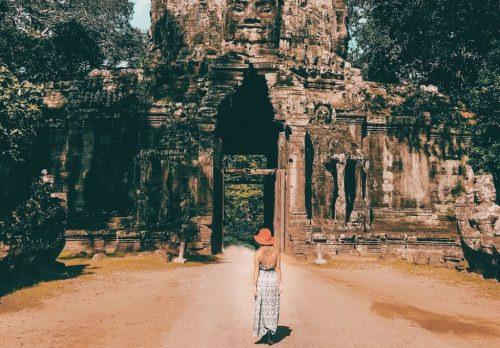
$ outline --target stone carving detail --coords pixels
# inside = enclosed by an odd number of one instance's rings
[[[227,14],[225,34],[226,41],[230,41],[241,44],[266,44],[275,42],[278,35],[279,29],[277,25],[278,12],[279,8],[277,0],[227,0]]]
[[[260,51],[251,50],[252,46],[272,48],[279,48],[293,57],[311,55],[331,54],[345,56],[347,32],[345,20],[347,11],[343,0],[326,2],[322,0],[292,1],[268,0],[152,0],[151,14],[152,24],[150,33],[153,43],[152,50],[159,49],[167,56],[174,56],[181,50],[193,51],[195,47],[202,47],[202,50],[216,52],[220,56],[232,51],[253,55],[266,54]]]
[[[369,202],[366,196],[366,174],[369,166],[367,160],[362,157],[353,157],[343,154],[336,154],[332,156],[332,164],[336,167],[332,174],[335,175],[334,181],[338,184],[335,191],[337,196],[335,202],[335,220],[342,225],[346,224],[355,228],[364,231],[369,230]],[[348,175],[355,177],[347,178]],[[353,194],[348,195],[349,191]],[[347,169],[349,163],[350,169]],[[354,171],[351,169],[354,165]],[[352,185],[355,187],[348,187]]]
[[[366,186],[366,174],[368,171],[369,166],[369,162],[365,158],[361,157],[356,157],[351,159],[355,161],[355,197],[353,207],[348,222],[354,226],[362,227],[364,231],[369,230],[369,222],[370,212],[369,203],[366,194],[367,187]]]
[[[331,124],[334,120],[334,116],[335,118],[334,112],[331,106],[326,104],[319,104],[315,107],[314,114],[311,119],[311,123],[324,124]]]
[[[336,171],[331,174],[337,176],[334,179],[337,184],[337,192],[338,196],[335,202],[335,214],[334,219],[338,222],[345,223],[346,219],[346,209],[345,186],[345,178],[346,158],[346,154],[335,154],[332,158]]]
[[[479,175],[475,176],[470,166],[466,166],[465,194],[456,202],[456,213],[459,227],[459,231],[463,242],[476,254],[471,255],[470,263],[472,268],[484,273],[492,273],[491,276],[499,278],[500,274],[500,206],[495,204],[496,194],[492,175]]]

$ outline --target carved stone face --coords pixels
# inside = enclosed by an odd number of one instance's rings
[[[261,43],[269,43],[273,40],[276,29],[278,11],[277,0],[228,0],[228,6],[226,40],[231,41],[254,44]]]

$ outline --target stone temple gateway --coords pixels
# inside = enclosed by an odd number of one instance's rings
[[[434,125],[431,109],[420,115],[406,114],[394,111],[414,94],[447,99],[431,86],[385,85],[362,80],[361,72],[345,60],[347,39],[346,6],[342,0],[152,0],[150,49],[147,66],[142,70],[93,71],[85,81],[55,84],[45,103],[55,111],[75,99],[80,100],[85,112],[65,115],[61,126],[50,132],[48,170],[54,174],[62,194],[67,196],[72,226],[67,232],[67,247],[118,248],[136,248],[148,235],[156,244],[169,243],[169,225],[181,212],[188,189],[195,195],[198,234],[188,246],[193,253],[216,253],[222,251],[224,172],[222,157],[229,154],[257,154],[267,156],[267,166],[247,173],[264,176],[267,223],[273,228],[281,250],[287,254],[315,258],[318,243],[326,255],[350,254],[395,256],[421,263],[457,265],[465,258],[461,246],[481,245],[490,255],[499,242],[493,232],[493,222],[486,222],[490,231],[486,242],[478,228],[468,234],[459,229],[457,219],[467,219],[467,211],[474,208],[474,178],[461,155],[469,140],[465,134]],[[197,118],[210,135],[210,146],[200,149],[191,161],[198,170],[190,171],[185,168],[186,156],[181,140],[173,133],[160,151],[157,146],[159,130],[173,118]],[[117,101],[145,80],[151,85],[152,102],[141,112],[127,107],[107,115],[98,114],[93,106],[98,101]],[[88,225],[89,212],[112,212],[106,221]],[[151,233],[141,226],[144,220],[157,227]],[[456,214],[457,204],[461,207],[461,216]]]

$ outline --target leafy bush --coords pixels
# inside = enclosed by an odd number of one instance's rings
[[[463,0],[346,0],[350,13],[349,30],[351,35],[350,60],[362,69],[365,77],[372,80],[393,83],[410,82],[416,84],[433,84],[457,101],[463,103],[475,116],[475,125],[469,128],[474,138],[470,155],[472,165],[477,173],[488,172],[493,174],[497,187],[500,182],[500,88],[500,66],[497,61],[500,54],[500,41],[498,37],[498,24],[500,20],[498,1],[492,0],[473,1]],[[449,113],[445,110],[438,119],[444,123],[454,120],[448,118]]]
[[[53,186],[51,182],[47,182],[42,179],[37,179],[33,181],[31,188],[31,196],[13,212],[11,218],[4,227],[0,231],[0,241],[12,249],[17,250],[15,255],[21,255],[29,253],[35,253],[57,251],[64,243],[64,233],[66,221],[66,211],[61,204],[59,199],[51,196],[53,190]],[[58,255],[53,255],[54,260]]]
[[[17,77],[9,71],[6,67],[0,66],[0,159],[16,162],[21,162],[26,160],[27,156],[31,153],[31,149],[34,140],[42,123],[42,111],[43,93],[44,89],[42,85],[36,85],[29,83],[20,83]]]
[[[253,236],[264,224],[264,190],[263,185],[249,184],[228,184],[225,186],[224,207],[224,230],[225,242],[228,243],[254,245]],[[264,156],[253,155],[237,155],[233,156],[224,156],[224,168],[266,168],[266,160]]]

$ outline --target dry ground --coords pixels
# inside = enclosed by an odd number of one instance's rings
[[[89,260],[67,260],[68,265],[87,264],[83,275],[70,279],[43,283],[17,292],[0,299],[0,347],[253,347],[257,339],[251,336],[253,305],[251,285],[252,251],[239,247],[229,247],[220,261],[208,264],[196,263],[182,266],[164,263],[154,256],[118,258],[109,258],[91,265]],[[277,347],[500,347],[500,284],[442,269],[424,268],[395,263],[388,264],[366,259],[341,259],[320,267],[284,259],[284,287]]]

